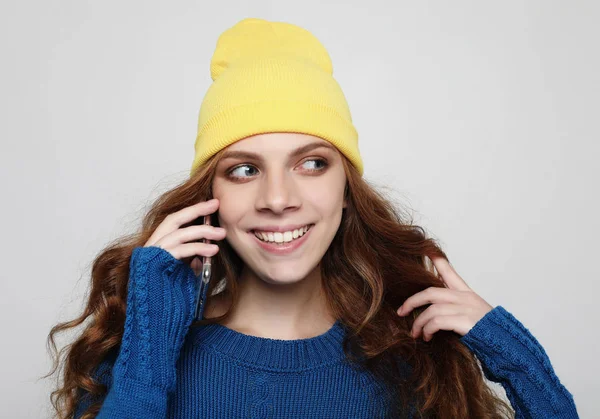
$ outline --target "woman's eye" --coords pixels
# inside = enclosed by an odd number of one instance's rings
[[[229,175],[236,178],[245,177],[244,174],[248,174],[249,171],[256,170],[253,166],[249,165],[245,164],[247,165],[242,165],[235,168],[229,172]]]
[[[307,160],[302,164],[304,165],[307,163],[314,162],[318,163],[322,165],[322,167],[310,168],[309,169],[309,170],[314,171],[318,171],[323,169],[327,167],[327,163],[325,160],[321,159],[309,159],[311,160]],[[315,166],[314,164],[311,166]],[[315,165],[318,166],[318,165],[319,164]]]
[[[249,164],[244,164],[236,167],[228,172],[229,177],[238,179],[250,177],[256,174],[257,170],[255,167]],[[310,159],[305,161],[300,165],[310,172],[316,172],[324,170],[328,165],[327,161],[323,159]]]

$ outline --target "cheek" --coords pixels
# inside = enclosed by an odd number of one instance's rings
[[[310,196],[310,200],[318,207],[327,212],[337,213],[338,207],[342,207],[344,202],[344,194],[346,183],[346,178],[340,163],[331,172],[327,173],[314,184],[304,190],[307,195],[305,196]]]
[[[230,190],[227,186],[216,180],[212,184],[213,197],[219,199],[218,218],[220,227],[228,227],[236,223],[236,222],[240,217],[240,213],[244,213],[244,208],[240,208],[240,202],[244,202],[244,200],[239,200],[232,198],[240,194]]]
[[[220,200],[220,203],[218,211],[218,217],[220,226],[227,228],[228,227],[235,224],[240,218],[244,211],[240,206],[230,200]]]
[[[332,190],[337,190],[334,188],[314,188],[306,193],[313,207],[318,209],[319,213],[324,216],[335,215],[341,211],[343,206],[343,190],[339,193],[332,193]]]

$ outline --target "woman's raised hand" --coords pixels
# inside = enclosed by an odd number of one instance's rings
[[[121,347],[113,369],[114,384],[119,383],[124,386],[146,386],[143,391],[153,392],[161,397],[175,389],[177,373],[177,361],[187,333],[194,318],[197,294],[200,281],[189,268],[185,258],[208,257],[214,256],[220,250],[216,244],[197,242],[202,239],[221,240],[225,238],[225,228],[208,225],[193,225],[193,222],[217,211],[219,204],[217,198],[190,206],[166,216],[143,246],[135,247],[132,252],[127,296],[126,318]],[[123,403],[135,403],[135,394],[131,395],[133,401],[115,400],[113,406],[118,407]],[[120,397],[118,392],[112,397]],[[147,417],[141,414],[134,417]]]
[[[211,244],[199,242],[200,239],[217,240],[223,240],[226,235],[225,229],[220,227],[208,225],[192,225],[187,227],[181,228],[183,225],[188,224],[201,217],[214,213],[219,208],[219,203],[218,199],[210,199],[182,209],[174,213],[168,215],[156,229],[143,247],[156,246],[168,251],[175,258],[181,260],[191,259],[196,260],[195,256],[201,256],[212,257],[219,251],[219,247],[215,244]]]
[[[427,304],[432,304],[420,314],[414,321],[411,332],[412,337],[417,338],[422,335],[425,341],[430,341],[434,333],[440,330],[454,331],[462,336],[466,335],[477,322],[494,308],[474,292],[458,274],[444,257],[436,257],[431,259],[447,288],[437,287],[430,287],[409,297],[396,312],[400,317],[408,314],[415,308]]]

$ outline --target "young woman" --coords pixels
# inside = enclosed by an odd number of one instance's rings
[[[501,306],[493,307],[476,294],[456,272],[439,246],[364,180],[356,133],[343,93],[334,78],[327,50],[307,31],[291,24],[246,18],[221,35],[210,65],[213,82],[202,103],[191,178],[159,198],[144,219],[140,231],[109,246],[93,262],[90,299],[81,317],[54,327],[48,336],[52,343],[54,334],[87,322],[82,335],[66,349],[63,386],[51,394],[60,417],[91,418],[365,418],[402,417],[472,418],[578,418],[572,395],[560,382],[542,346],[522,324]],[[201,281],[200,260],[212,257],[212,277],[195,322]],[[484,378],[501,383],[514,410],[488,387]]]

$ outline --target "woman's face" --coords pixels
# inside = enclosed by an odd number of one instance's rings
[[[223,159],[219,162],[213,184],[213,196],[221,201],[218,212],[219,224],[227,230],[226,239],[246,265],[245,269],[264,281],[275,284],[287,284],[297,282],[308,276],[318,265],[337,232],[345,206],[344,193],[346,178],[339,151],[327,141],[311,135],[296,133],[268,133],[251,136],[238,141],[227,148]],[[309,230],[300,237],[303,226],[310,226]],[[283,247],[275,242],[263,243],[269,239],[278,242],[283,241]],[[256,237],[257,232],[263,241]]]

